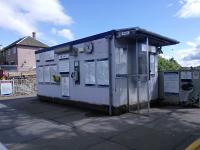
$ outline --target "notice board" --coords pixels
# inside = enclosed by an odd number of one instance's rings
[[[165,93],[178,94],[179,92],[179,73],[177,72],[164,72],[164,91]]]
[[[1,91],[0,90],[1,95],[9,95],[13,93],[12,81],[1,81],[0,85],[0,89]]]
[[[61,91],[62,93],[61,92],[62,96],[69,96],[69,77],[67,76],[65,77],[61,77]]]

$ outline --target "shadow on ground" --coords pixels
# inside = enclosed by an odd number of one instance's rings
[[[0,101],[0,142],[4,144],[9,149],[17,150],[36,149],[52,150],[57,149],[84,150],[105,150],[109,149],[120,150],[126,150],[130,149],[137,150],[182,150],[200,135],[200,109],[182,109],[164,108],[160,109],[156,108],[151,109],[149,116],[145,114],[146,110],[141,111],[140,114],[129,113],[119,116],[107,116],[86,110],[79,109],[71,107],[65,105],[61,105],[44,102],[39,101],[35,96],[31,98],[24,98],[12,100],[6,100]]]

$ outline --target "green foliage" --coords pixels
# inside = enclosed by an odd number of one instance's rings
[[[173,58],[167,59],[160,56],[158,56],[158,69],[159,71],[170,70],[177,70],[181,69],[181,65]]]

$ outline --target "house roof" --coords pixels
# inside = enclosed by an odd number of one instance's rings
[[[37,47],[46,48],[49,46],[45,44],[29,36],[27,36],[22,38],[21,38],[12,43],[4,48],[3,49],[5,50],[17,45],[28,46],[33,47]]]
[[[117,37],[115,38],[142,38],[149,37],[153,43],[154,43],[158,46],[164,46],[177,44],[180,42],[176,40],[159,34],[152,32],[146,30],[138,27],[134,27],[132,28],[128,28],[118,29],[112,30],[98,34],[87,37],[73,41],[61,44],[39,50],[35,52],[36,54],[52,50],[52,49],[61,48],[67,46],[74,45],[78,44],[95,40],[102,38],[104,38],[110,35],[113,35]],[[128,36],[127,34],[128,32]]]

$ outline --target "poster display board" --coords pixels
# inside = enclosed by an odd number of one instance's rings
[[[128,54],[127,50],[124,48],[117,48],[115,52],[115,57],[116,55],[115,59],[116,69],[116,74],[127,74],[127,59],[128,55],[127,57]]]
[[[179,92],[179,73],[177,72],[164,72],[164,92],[167,93],[178,94]]]
[[[61,92],[62,96],[69,96],[69,78],[67,75],[66,77],[62,77],[61,80]]]
[[[190,71],[181,71],[181,79],[192,79],[192,72]]]
[[[99,60],[101,61],[97,61],[97,72],[96,70],[97,74],[97,84],[100,85],[109,85],[109,69],[108,60]]]
[[[58,66],[59,68],[59,72],[69,72],[69,59],[62,59],[64,60],[59,60]]]
[[[55,82],[53,78],[54,75],[57,75],[57,65],[52,65],[51,67],[50,65],[50,69],[51,81],[52,83],[56,83]]]
[[[43,67],[38,67],[38,82],[43,82],[44,81],[43,72]]]
[[[51,80],[50,70],[50,66],[44,66],[44,82],[50,82]]]
[[[52,51],[54,50],[43,53],[43,58],[45,58],[45,60],[54,60],[55,54],[54,56],[54,51]]]
[[[84,63],[85,71],[85,84],[89,84],[87,85],[93,84],[91,85],[96,84],[95,75],[95,61],[87,61]]]
[[[0,85],[0,89],[1,91],[0,90],[1,95],[9,95],[13,93],[13,88],[12,84],[13,86],[12,81],[1,81]]]

